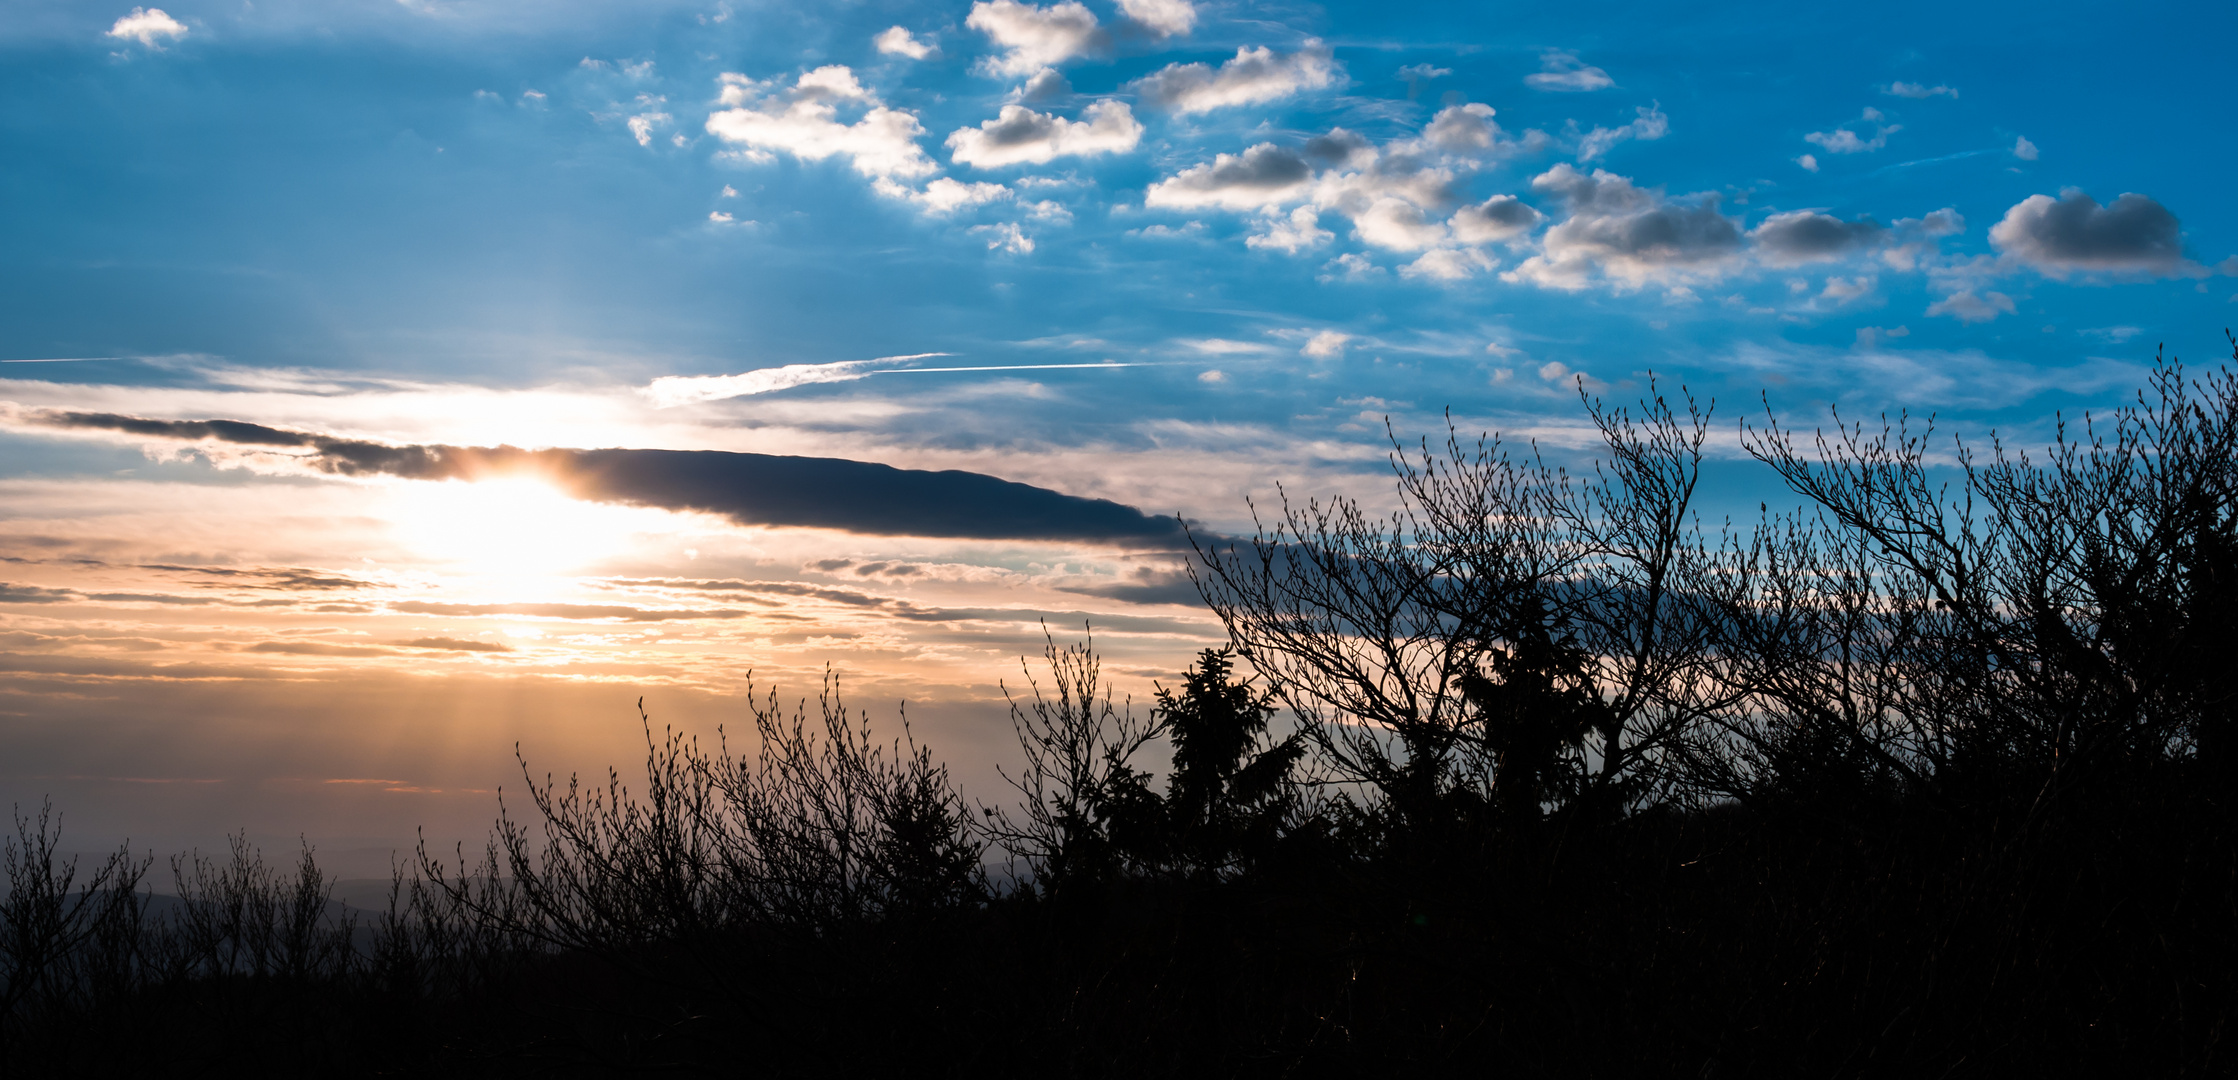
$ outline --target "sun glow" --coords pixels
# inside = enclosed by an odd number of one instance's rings
[[[660,511],[596,504],[572,499],[542,481],[521,478],[476,481],[412,482],[400,485],[390,512],[397,536],[414,555],[454,571],[489,577],[542,577],[578,571],[602,559],[623,554],[648,532],[660,532],[670,516]]]

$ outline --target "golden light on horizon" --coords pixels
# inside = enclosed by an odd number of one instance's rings
[[[396,486],[387,514],[398,538],[414,555],[456,573],[495,579],[543,578],[578,572],[606,558],[624,554],[646,533],[662,531],[669,515],[660,511],[592,503],[571,498],[545,481],[524,476],[474,481],[410,482]]]

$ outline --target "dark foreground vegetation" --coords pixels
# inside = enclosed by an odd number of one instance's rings
[[[150,866],[125,855],[71,877],[44,818],[20,826],[0,928],[0,1050],[13,1073],[598,1075],[637,1070],[737,1075],[1786,1077],[2207,1076],[2238,1072],[2238,863],[2233,695],[2238,686],[2238,385],[2165,363],[2133,407],[2063,430],[2049,451],[1958,447],[1903,424],[1798,437],[1771,421],[1742,427],[1745,448],[1802,497],[1807,510],[1706,532],[1690,511],[1710,418],[1687,400],[1588,408],[1604,439],[1596,471],[1574,477],[1496,444],[1451,439],[1394,455],[1401,511],[1379,519],[1344,501],[1280,505],[1250,542],[1202,542],[1193,573],[1232,638],[1139,712],[1113,704],[1089,647],[1052,647],[1012,706],[1023,758],[1013,799],[967,802],[928,751],[844,707],[832,682],[813,706],[754,696],[744,749],[648,733],[647,785],[539,783],[511,798],[484,852],[423,852],[366,925],[337,918],[313,863],[283,874],[248,853],[170,866],[178,901],[149,897]]]

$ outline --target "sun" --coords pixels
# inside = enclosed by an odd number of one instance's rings
[[[525,477],[475,481],[409,482],[398,487],[390,514],[397,538],[418,558],[456,572],[488,577],[545,577],[573,572],[628,550],[642,534],[659,528],[659,512],[590,503],[571,498],[543,482]]]

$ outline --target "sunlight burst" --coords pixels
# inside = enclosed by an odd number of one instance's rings
[[[474,482],[410,483],[399,486],[391,513],[397,535],[414,554],[457,571],[487,577],[513,578],[546,576],[578,571],[604,558],[625,553],[642,534],[660,531],[669,515],[661,511],[584,502],[569,497],[542,481],[522,477]]]

